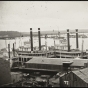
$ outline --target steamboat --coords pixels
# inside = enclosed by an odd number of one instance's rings
[[[79,48],[78,45],[78,29],[76,29],[76,49],[71,49],[70,41],[69,34],[69,29],[67,29],[67,41],[66,39],[60,40],[60,44],[56,45],[55,43],[54,46],[48,47],[47,46],[46,38],[47,38],[45,35],[45,45],[41,45],[41,37],[40,28],[38,28],[38,35],[39,43],[39,47],[33,47],[33,39],[32,32],[32,28],[30,28],[30,42],[28,42],[28,45],[30,46],[20,46],[18,50],[17,48],[15,51],[15,53],[16,51],[19,56],[23,56],[38,57],[36,56],[40,57],[38,56],[53,58],[74,58],[79,57],[85,59],[87,59],[88,57],[88,55],[86,51],[81,50],[77,49]]]

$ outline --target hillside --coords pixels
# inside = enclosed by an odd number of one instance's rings
[[[19,32],[15,31],[0,31],[0,38],[13,38],[22,36],[23,35]]]
[[[12,38],[26,36],[30,36],[30,30],[29,32],[25,32],[11,31],[0,31],[0,36],[1,40],[3,38]],[[49,34],[47,35],[51,34],[49,35],[54,34],[59,34],[59,31],[42,31],[41,29],[41,35]],[[81,29],[77,31],[80,33],[88,33],[88,29]],[[66,33],[67,33],[67,30],[61,30],[60,32],[61,34]],[[38,32],[33,32],[33,36],[37,36],[38,34]],[[75,34],[75,28],[74,30],[70,30],[69,28],[69,32],[73,33],[74,32]]]

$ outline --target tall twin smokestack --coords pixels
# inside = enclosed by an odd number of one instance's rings
[[[67,35],[68,47],[68,53],[70,50],[70,45],[69,34],[69,29],[67,29]],[[78,29],[76,29],[76,49],[78,49]]]
[[[70,45],[69,34],[69,29],[67,29],[67,35],[68,47],[68,53],[70,50]]]
[[[33,51],[33,37],[32,32],[32,28],[30,28],[30,33],[31,45],[31,51]],[[38,28],[38,33],[39,45],[39,50],[41,50],[41,39],[40,34],[41,36],[40,32],[40,28]],[[69,33],[69,29],[67,29],[67,35],[68,47],[68,53],[70,50],[70,46]],[[76,47],[78,50],[78,29],[76,29]]]
[[[76,29],[76,47],[78,50],[78,29]]]
[[[31,51],[33,51],[33,39],[32,32],[32,28],[30,28],[30,34],[31,46]]]
[[[39,44],[39,50],[41,50],[41,39],[40,34],[41,36],[40,32],[40,28],[38,28],[38,32]]]
[[[33,37],[32,32],[32,28],[30,28],[30,34],[31,46],[31,51],[33,51]],[[41,36],[40,32],[40,28],[38,28],[38,33],[39,45],[39,50],[41,50],[41,39],[40,34]]]

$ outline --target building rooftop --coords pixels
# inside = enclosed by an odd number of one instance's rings
[[[78,76],[80,78],[87,83],[88,83],[88,68],[84,68],[86,69],[76,70],[78,71],[71,71]]]
[[[85,65],[83,64],[88,62],[88,59],[74,59],[73,62],[74,63],[70,66],[83,66]]]
[[[25,63],[29,63],[42,64],[49,64],[58,65],[62,65],[62,64],[61,60],[59,60],[55,58],[53,59],[54,58],[49,58],[37,57],[32,57],[34,58]]]
[[[87,63],[88,61],[87,59],[72,59],[72,58],[46,58],[46,57],[34,57],[33,58],[25,63],[35,63],[35,64],[53,64],[53,65],[63,65],[63,62],[72,63],[71,66],[84,66],[84,63]],[[73,63],[72,62],[73,62]]]

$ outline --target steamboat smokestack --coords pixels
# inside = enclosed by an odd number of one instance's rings
[[[76,47],[78,50],[78,29],[76,29]]]
[[[30,35],[31,47],[31,51],[33,51],[33,39],[32,32],[32,28],[30,28]]]
[[[38,32],[39,44],[39,50],[41,50],[41,39],[40,34],[41,36],[40,32],[40,28],[38,28]]]
[[[68,53],[70,50],[70,45],[69,34],[69,29],[67,29],[67,36],[68,48]]]

